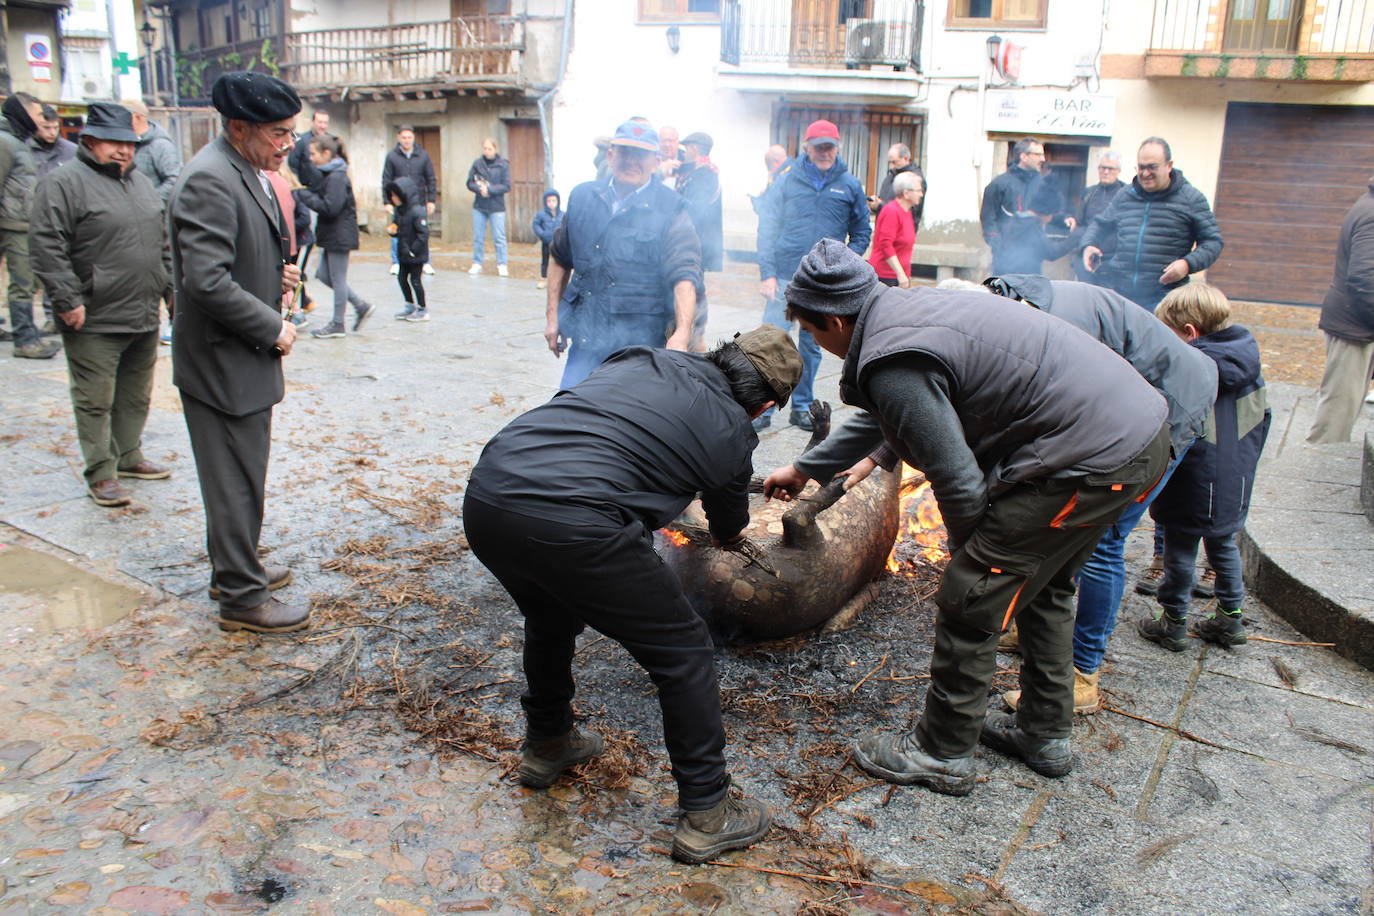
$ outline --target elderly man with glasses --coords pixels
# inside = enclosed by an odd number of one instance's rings
[[[1141,306],[1152,310],[1169,291],[1187,282],[1189,275],[1207,269],[1220,255],[1224,242],[1207,198],[1186,180],[1182,172],[1174,168],[1169,144],[1160,137],[1150,137],[1138,149],[1136,177],[1093,222],[1082,239],[1081,261],[1083,269],[1092,275],[1106,267],[1106,285]],[[1106,256],[1114,243],[1115,251]]]
[[[1120,179],[1122,164],[1121,154],[1115,150],[1107,150],[1099,157],[1096,169],[1097,181],[1083,189],[1079,196],[1079,204],[1076,216],[1075,247],[1080,247],[1082,238],[1093,221],[1102,214],[1126,185]],[[1101,286],[1106,286],[1107,271],[1090,272],[1079,259],[1074,259],[1075,272],[1079,280]],[[1106,259],[1115,252],[1115,239],[1103,239],[1101,245]]]

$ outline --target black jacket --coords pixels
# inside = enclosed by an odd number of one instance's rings
[[[747,486],[752,472],[751,455],[758,441],[744,410],[734,399],[724,374],[702,355],[632,346],[615,353],[578,386],[559,392],[552,400],[515,419],[487,443],[468,483],[467,494],[499,508],[565,525],[622,527],[636,524],[645,537],[672,521],[699,492],[714,535],[722,540],[735,536],[748,522]]]
[[[1348,212],[1341,227],[1332,282],[1323,301],[1319,323],[1322,330],[1336,337],[1359,342],[1374,342],[1374,184],[1370,191],[1361,197]]]
[[[994,253],[998,252],[1009,224],[1013,223],[1029,210],[1031,194],[1040,177],[1038,173],[1018,166],[1013,166],[990,182],[984,191],[980,214],[980,220],[983,237]]]
[[[351,251],[359,248],[359,232],[355,199],[345,163],[340,159],[335,159],[320,169],[323,177],[319,186],[298,191],[298,200],[319,214],[316,224],[316,245],[323,250],[336,251]]]
[[[309,147],[315,135],[312,131],[308,131],[303,135],[299,137],[287,160],[288,166],[295,174],[300,182],[307,187],[314,188],[321,182],[323,176],[319,168],[312,163],[309,156]]]
[[[1223,248],[1223,239],[1206,197],[1188,182],[1180,170],[1174,169],[1169,186],[1162,191],[1148,192],[1140,187],[1138,178],[1116,195],[1104,213],[1093,222],[1082,240],[1082,247],[1093,246],[1106,250],[1100,242],[1115,238],[1115,252],[1106,263],[1111,287],[1138,304],[1152,308],[1168,291],[1189,281],[1186,277],[1166,287],[1159,283],[1159,277],[1167,265],[1181,257],[1188,262],[1190,274],[1204,270],[1216,261]]]
[[[718,272],[723,269],[723,222],[721,192],[719,176],[714,166],[700,166],[690,163],[683,163],[678,170],[677,190],[686,202],[687,211],[697,232],[701,248],[702,271]]]
[[[1218,389],[1215,405],[1203,436],[1191,446],[1150,508],[1153,519],[1169,528],[1204,537],[1224,537],[1242,529],[1247,515],[1258,461],[1266,440],[1272,418],[1261,373],[1260,351],[1254,338],[1246,328],[1234,325],[1195,340],[1191,343],[1218,364]]]
[[[466,184],[467,188],[475,194],[474,209],[484,212],[505,212],[505,196],[511,189],[511,180],[508,160],[498,155],[493,159],[489,160],[482,156],[477,157],[470,169]],[[484,197],[479,193],[477,181],[480,177],[488,182],[488,195]]]
[[[882,206],[894,199],[896,195],[893,186],[896,176],[904,172],[910,172],[922,178],[923,186],[928,193],[928,186],[922,170],[914,162],[894,169],[889,169],[880,185],[877,195],[881,203],[875,208],[870,204],[870,210],[875,214],[880,211]],[[924,195],[922,201],[910,210],[913,223],[918,231],[926,200]]]
[[[402,177],[407,177],[413,180],[421,196],[420,203],[431,203],[437,201],[437,181],[432,161],[425,150],[416,145],[408,157],[397,144],[386,156],[382,176],[383,199],[389,201],[387,187],[395,180]]]
[[[386,188],[386,200],[394,192],[402,198],[402,204],[395,208],[394,222],[396,226],[397,256],[399,263],[407,265],[422,264],[429,262],[429,228],[427,220],[427,210],[414,180],[404,176],[394,180]]]

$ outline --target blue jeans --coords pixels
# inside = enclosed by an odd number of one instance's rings
[[[496,251],[497,264],[505,266],[507,262],[507,240],[505,230],[505,212],[489,212],[473,209],[473,262],[479,265],[483,263],[484,245],[486,230],[489,224]]]
[[[1150,504],[1164,487],[1186,451],[1186,447],[1172,458],[1159,481],[1142,502],[1131,502],[1116,523],[1108,528],[1078,575],[1078,598],[1073,640],[1074,667],[1080,672],[1090,674],[1096,672],[1101,665],[1109,638],[1114,629],[1118,612],[1125,590],[1125,574],[1124,553],[1126,540],[1139,522]]]
[[[618,345],[598,345],[588,341],[574,340],[565,354],[565,368],[560,383],[560,390],[572,388],[581,382],[614,352],[622,347]]]
[[[398,257],[398,240],[396,236],[392,236],[390,244],[390,255],[392,264],[399,264]]]
[[[1157,591],[1157,598],[1161,606],[1174,618],[1185,617],[1191,600],[1199,542],[1204,546],[1208,561],[1215,574],[1215,594],[1218,607],[1223,610],[1234,611],[1240,609],[1244,594],[1241,559],[1234,535],[1219,537],[1202,537],[1165,528],[1164,574]]]
[[[791,397],[791,409],[793,413],[806,413],[814,399],[813,394],[814,383],[822,357],[822,351],[809,332],[799,328],[799,341],[798,345],[803,365],[803,370],[800,380]],[[780,298],[772,298],[767,300],[762,321],[788,331],[792,328],[786,317],[786,301]],[[766,415],[772,415],[771,408]]]

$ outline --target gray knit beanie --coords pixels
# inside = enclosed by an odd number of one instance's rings
[[[820,313],[846,316],[858,313],[872,288],[878,281],[875,271],[866,261],[841,242],[828,238],[819,241],[802,260],[785,293],[786,302]]]

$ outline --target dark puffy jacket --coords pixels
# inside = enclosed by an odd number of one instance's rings
[[[761,279],[777,278],[781,296],[783,286],[790,281],[802,259],[823,237],[847,242],[849,247],[862,257],[868,247],[872,232],[864,189],[841,158],[822,176],[803,154],[782,167],[764,195],[759,216],[757,243]]]
[[[319,214],[316,224],[316,243],[320,249],[331,251],[351,251],[359,248],[359,232],[354,194],[344,161],[336,158],[319,169],[323,176],[321,186],[298,191],[298,200]]]
[[[397,256],[399,263],[410,265],[427,263],[429,259],[429,228],[427,220],[428,213],[420,191],[413,179],[403,176],[393,181],[385,188],[388,201],[393,192],[402,198],[402,204],[396,208],[394,221],[396,226]]]
[[[437,181],[432,161],[425,150],[416,145],[409,156],[404,153],[398,143],[386,156],[382,176],[383,199],[387,201],[387,189],[391,182],[402,177],[407,177],[413,180],[420,194],[422,203],[431,203],[437,201]]]
[[[539,209],[532,221],[532,229],[537,238],[547,245],[552,244],[555,232],[563,222],[565,214],[561,207],[561,198],[557,191],[548,188],[540,200],[546,202],[548,197],[553,196],[559,202],[555,207],[555,211],[549,211],[546,204]]]
[[[1106,211],[1093,222],[1082,240],[1082,247],[1094,246],[1106,251],[1100,241],[1115,238],[1116,250],[1106,263],[1111,287],[1138,304],[1152,309],[1169,290],[1188,282],[1186,277],[1166,287],[1158,282],[1166,266],[1181,257],[1188,262],[1190,275],[1204,270],[1216,261],[1223,248],[1223,239],[1206,197],[1188,182],[1181,171],[1175,169],[1169,186],[1162,191],[1148,192],[1141,188],[1137,179],[1116,195]]]
[[[64,163],[70,161],[76,157],[77,145],[63,137],[58,136],[52,144],[45,145],[35,136],[29,138],[28,142],[34,158],[38,177],[42,177]]]
[[[1151,517],[1168,528],[1203,537],[1224,537],[1241,530],[1247,515],[1258,461],[1266,440],[1272,418],[1261,373],[1260,351],[1254,338],[1246,328],[1234,325],[1195,340],[1191,343],[1218,364],[1218,392],[1213,412],[1203,436],[1190,448],[1151,507]]]
[[[511,190],[511,180],[508,160],[498,155],[490,160],[483,156],[477,158],[470,169],[466,184],[467,188],[475,194],[474,209],[484,212],[505,212],[505,195]],[[488,195],[484,197],[479,192],[477,182],[479,178],[485,179],[488,185]]]
[[[25,139],[18,136],[8,119],[0,118],[0,230],[17,231],[27,231],[32,197],[37,175],[33,153]]]
[[[718,272],[723,269],[723,222],[721,192],[719,174],[714,166],[683,163],[678,170],[677,192],[686,200],[687,209],[698,235],[701,246],[702,271]]]
[[[1370,191],[1360,198],[1348,212],[1341,227],[1332,282],[1323,301],[1319,323],[1322,330],[1336,337],[1359,342],[1374,342],[1374,184]]]

